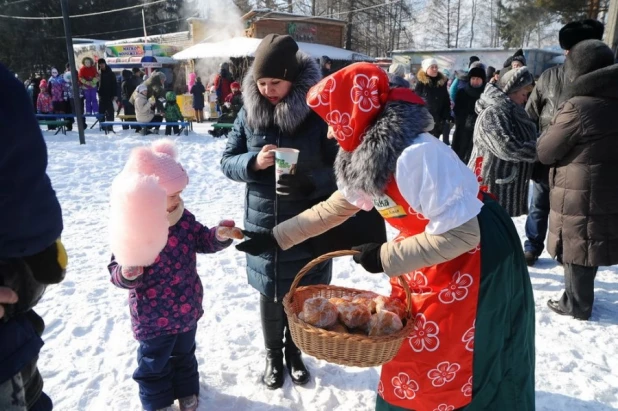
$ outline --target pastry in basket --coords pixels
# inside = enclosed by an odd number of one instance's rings
[[[335,332],[340,333],[348,333],[348,329],[345,325],[338,321],[336,323],[331,326],[327,328],[326,329],[326,330]]]
[[[337,320],[339,313],[335,305],[328,301],[328,299],[321,297],[316,297],[305,300],[302,312],[303,318],[300,318],[307,323],[320,328],[326,328],[334,325]]]
[[[403,328],[403,325],[401,320],[398,315],[389,311],[383,311],[373,314],[369,322],[368,336],[380,336],[389,335],[395,333]]]
[[[365,304],[349,302],[344,301],[336,305],[339,315],[339,320],[349,328],[356,328],[365,326],[371,318],[371,313]]]
[[[379,296],[378,294],[371,292],[365,292],[355,296],[351,302],[365,304],[369,309],[371,313],[375,313],[376,311],[376,307],[375,298]]]
[[[387,311],[393,312],[398,315],[400,319],[405,318],[406,308],[403,302],[396,298],[392,298],[384,296],[380,296],[375,299],[376,303],[376,312]]]

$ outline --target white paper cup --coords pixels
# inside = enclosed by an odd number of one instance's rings
[[[299,150],[290,148],[278,148],[270,151],[275,152],[275,178],[277,182],[282,174],[295,174],[296,167],[298,160]],[[278,190],[279,186],[278,184],[276,187],[276,193],[282,195],[287,195],[287,193],[283,193]]]

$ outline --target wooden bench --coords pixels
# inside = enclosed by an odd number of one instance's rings
[[[231,123],[216,123],[212,124],[213,129],[209,131],[209,135],[210,133],[213,137],[217,137],[226,136],[227,138],[227,134],[233,129],[233,124]]]
[[[68,121],[64,120],[37,120],[40,127],[41,126],[48,126],[59,127],[54,135],[56,135],[60,132],[62,132],[65,136],[66,134],[66,126],[68,125]]]
[[[126,115],[122,114],[124,115],[118,115],[116,116],[122,120],[135,120],[136,118],[136,116],[134,115]]]
[[[179,131],[176,135],[179,135],[184,132],[185,135],[188,135],[188,128],[190,124],[189,122],[143,122],[131,121],[113,122],[105,121],[100,123],[102,128],[107,135],[109,130],[115,133],[111,127],[115,125],[128,126],[139,126],[143,128],[154,126],[179,126],[181,127]]]

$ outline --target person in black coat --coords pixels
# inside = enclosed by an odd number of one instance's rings
[[[100,78],[98,86],[99,106],[99,113],[105,115],[105,121],[114,121],[114,112],[113,101],[117,96],[117,81],[113,72],[104,59],[98,59],[98,68],[100,72]],[[108,131],[112,131],[114,127],[109,127]]]
[[[221,161],[222,172],[230,179],[246,184],[244,224],[248,237],[261,237],[273,241],[272,228],[279,223],[293,217],[331,195],[336,189],[333,166],[338,149],[337,142],[327,138],[327,125],[305,102],[307,91],[321,79],[321,71],[316,61],[298,50],[298,45],[291,37],[271,34],[264,38],[256,50],[254,62],[242,84],[244,104],[237,117]],[[268,389],[279,389],[284,383],[283,364],[285,347],[285,361],[293,382],[298,385],[309,382],[309,373],[303,363],[300,352],[293,342],[282,305],[282,300],[300,269],[313,259],[327,250],[328,243],[340,249],[349,249],[347,245],[331,237],[308,241],[285,251],[277,249],[256,255],[247,255],[247,280],[260,294],[260,311],[266,350],[266,365],[263,380]],[[279,147],[300,150],[295,174],[284,175],[276,181],[273,150]],[[299,285],[327,284],[331,281],[332,263],[328,261],[319,264],[303,277]],[[369,232],[385,233],[384,222],[370,227]],[[278,195],[275,190],[276,182],[281,186],[277,189],[285,195]]]
[[[200,123],[204,121],[203,111],[205,103],[205,99],[204,94],[206,90],[202,82],[200,77],[196,77],[196,83],[192,87],[190,91],[193,97],[193,101],[192,105],[195,112],[196,122]]]
[[[124,115],[135,115],[135,109],[134,105],[129,101],[134,92],[137,86],[133,73],[129,70],[122,70],[121,94],[121,98],[124,111]],[[128,126],[123,126],[123,129],[128,129]]]
[[[544,249],[544,243],[547,235],[550,206],[549,167],[538,162],[534,166],[532,177],[532,193],[529,211],[525,226],[526,236],[524,247],[527,264],[532,267],[536,262]],[[565,84],[564,65],[558,65],[543,72],[529,98],[526,106],[526,110],[531,119],[536,123],[541,135],[549,126],[556,113],[561,102],[561,96]],[[582,41],[590,39],[603,39],[604,27],[602,23],[595,20],[588,19],[568,23],[559,30],[559,44],[567,52],[577,44]]]
[[[52,409],[52,403],[49,397],[43,393],[43,381],[37,367],[37,359],[43,343],[41,338],[44,328],[43,320],[32,309],[44,293],[46,286],[62,281],[66,264],[66,255],[59,238],[63,228],[61,209],[46,172],[47,162],[46,146],[27,94],[23,86],[6,67],[0,64],[0,87],[11,99],[0,99],[0,128],[3,134],[0,161],[0,262],[0,410],[28,410],[47,411]]]
[[[417,82],[415,88],[416,93],[425,100],[427,107],[433,118],[435,125],[431,133],[438,139],[443,132],[445,123],[450,120],[450,99],[447,87],[448,78],[438,71],[438,65],[435,59],[429,58],[422,61],[422,66],[417,75]]]
[[[475,109],[476,102],[480,97],[484,90],[486,83],[486,71],[481,67],[474,67],[468,73],[468,84],[463,88],[457,91],[454,108],[456,128],[454,134],[452,148],[464,164],[468,164],[473,146],[473,139],[474,127],[477,116]]]

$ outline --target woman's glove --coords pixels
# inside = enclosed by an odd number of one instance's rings
[[[311,179],[311,178],[303,174],[282,174],[277,182],[279,186],[277,190],[282,193],[299,196],[308,197],[317,188]]]
[[[244,230],[242,231],[246,238],[248,237],[249,239],[237,245],[236,246],[237,250],[251,255],[256,256],[268,251],[276,249],[278,245],[271,230],[265,233],[264,232],[260,233]]]
[[[353,260],[357,263],[362,265],[365,270],[371,273],[380,273],[384,272],[384,271],[380,255],[380,251],[382,244],[374,243],[368,243],[358,246],[352,247],[352,250],[359,251],[361,253],[353,255]]]
[[[63,243],[59,239],[41,252],[32,256],[24,257],[24,260],[28,265],[33,274],[34,279],[43,284],[54,284],[59,283],[64,279],[68,258]]]

